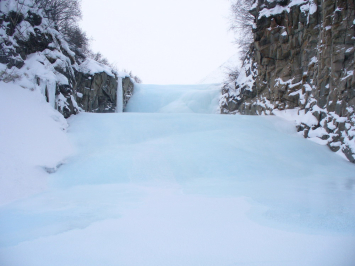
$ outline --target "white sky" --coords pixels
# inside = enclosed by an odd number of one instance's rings
[[[132,71],[142,79],[145,84],[193,84],[200,81],[226,61],[236,52],[236,47],[233,43],[233,33],[228,31],[229,25],[228,19],[230,2],[226,0],[98,0],[82,0],[83,19],[81,23],[83,29],[87,32],[88,36],[93,38],[92,48],[95,52],[99,51],[111,62],[115,63],[120,71],[124,68]]]

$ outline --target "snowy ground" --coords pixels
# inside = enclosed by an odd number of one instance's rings
[[[192,113],[190,111],[213,112],[217,93],[208,85],[204,95],[202,85],[189,87],[141,85],[127,108],[132,113],[102,114],[83,113],[69,119],[68,137],[76,151],[56,173],[46,176],[47,188],[40,193],[2,205],[0,209],[0,266],[68,266],[73,265],[168,266],[220,266],[239,265],[250,266],[354,266],[355,259],[355,166],[330,151],[327,147],[305,140],[296,133],[293,124],[276,117],[244,116]],[[19,127],[1,131],[7,139],[0,139],[3,144],[11,139],[10,130],[21,136],[28,133]],[[158,97],[163,90],[169,90],[177,97]],[[29,148],[22,152],[28,155],[38,154]],[[0,168],[3,174],[10,173],[4,168]],[[154,111],[160,113],[140,113],[143,111]],[[22,110],[21,115],[30,120]],[[193,102],[196,98],[205,100]],[[41,121],[47,127],[49,122]],[[16,158],[7,161],[18,162]],[[36,164],[31,161],[28,167]]]
[[[44,168],[49,169],[55,169],[57,165],[63,162],[66,157],[72,153],[72,147],[65,132],[68,125],[66,120],[46,102],[42,94],[38,91],[32,92],[17,85],[0,82],[0,206],[10,202],[30,195],[46,189],[47,185],[47,174]]]

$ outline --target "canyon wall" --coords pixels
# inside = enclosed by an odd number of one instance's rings
[[[234,83],[224,85],[220,105],[222,113],[236,113],[250,115],[261,115],[280,114],[284,113],[296,121],[298,130],[304,137],[329,146],[331,150],[345,155],[350,162],[355,162],[355,79],[354,71],[355,39],[355,5],[353,0],[257,0],[250,11],[254,18],[255,25],[253,30],[254,40],[247,54],[238,78]]]

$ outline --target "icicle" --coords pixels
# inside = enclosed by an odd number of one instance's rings
[[[45,98],[48,103],[54,108],[55,108],[55,104],[56,94],[55,96],[56,88],[56,83],[55,81],[47,80],[43,80],[39,78],[37,78],[38,87],[39,87],[41,93]]]
[[[116,112],[119,113],[123,112],[123,92],[122,83],[122,79],[120,76],[118,79],[117,97],[117,99]]]
[[[48,98],[49,102],[53,108],[55,108],[55,104],[56,94],[55,96],[56,88],[56,82],[54,81],[49,81],[51,80],[47,81]]]

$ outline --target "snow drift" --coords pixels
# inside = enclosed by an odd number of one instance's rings
[[[69,142],[66,131],[68,125],[67,122],[60,113],[53,109],[51,105],[47,103],[41,94],[23,88],[17,85],[0,82],[0,119],[1,123],[0,130],[0,205],[5,204],[18,199],[27,197],[32,194],[37,193],[43,190],[47,187],[48,177],[48,172],[53,172],[74,150]]]

